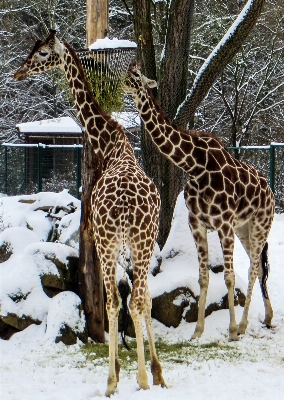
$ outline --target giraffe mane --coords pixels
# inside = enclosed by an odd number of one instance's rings
[[[155,107],[159,113],[166,122],[166,123],[170,125],[179,132],[196,137],[205,138],[212,138],[218,141],[221,146],[224,147],[224,145],[222,142],[214,133],[206,132],[199,131],[192,129],[187,130],[179,126],[174,122],[166,115],[164,111],[155,99],[151,90],[148,86],[146,86],[146,90],[149,96],[155,105]]]
[[[24,63],[36,53],[40,47],[44,42],[39,39],[38,39],[35,44],[31,52],[27,58],[24,62]]]
[[[80,60],[77,54],[70,44],[66,42],[63,42],[64,46],[68,49],[81,75],[83,81],[86,87],[86,90],[96,108],[97,108],[99,114],[109,123],[111,127],[119,131],[125,136],[124,130],[122,126],[119,122],[115,120],[108,114],[107,114],[99,104],[95,98],[92,92],[89,84],[87,80]]]

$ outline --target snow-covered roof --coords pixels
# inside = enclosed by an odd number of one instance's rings
[[[80,127],[70,116],[62,117],[30,122],[22,123],[16,125],[20,132],[24,134],[39,133],[50,133],[48,134],[57,133],[62,133],[77,134],[82,132]],[[113,112],[112,117],[116,120],[126,129],[130,129],[136,127],[140,125],[140,119],[137,112]]]
[[[98,39],[88,47],[90,50],[99,49],[104,49],[123,48],[136,48],[137,44],[135,42],[127,40],[123,40],[116,38],[111,39],[107,37],[103,39]]]
[[[22,123],[15,125],[21,133],[53,133],[51,132],[58,133],[81,133],[82,131],[79,125],[70,117],[58,117],[60,118],[55,118],[37,121]]]

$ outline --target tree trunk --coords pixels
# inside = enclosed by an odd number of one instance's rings
[[[79,274],[78,278],[79,288],[79,294],[82,300],[86,318],[88,334],[94,341],[102,343],[105,341],[104,326],[104,309],[103,286],[103,279],[100,264],[97,253],[93,236],[93,225],[91,201],[92,190],[100,175],[100,166],[96,158],[92,147],[89,141],[84,137],[84,143],[82,170],[83,192],[81,202],[80,244],[79,259]]]
[[[98,39],[104,38],[107,36],[109,28],[108,29],[109,11],[109,0],[86,0],[86,13],[87,11],[86,20],[86,43],[88,47]]]
[[[190,34],[192,26],[192,19],[194,8],[194,0],[177,0],[172,2],[169,12],[168,26],[167,30],[165,52],[162,62],[160,74],[161,78],[159,92],[158,96],[162,107],[166,114],[172,119],[179,105],[184,99],[186,94],[187,80],[187,71],[190,42]],[[161,154],[152,141],[148,134],[142,129],[141,140],[142,157],[144,169],[148,176],[152,178],[158,188],[161,198],[161,204],[160,225],[158,239],[158,244],[162,248],[166,242],[171,226],[172,217],[177,196],[183,188],[185,180],[184,172],[171,163],[165,156]],[[150,0],[140,0],[138,1],[133,1],[135,34],[138,45],[138,56],[143,62],[142,72],[150,79],[156,79],[156,67],[152,32]],[[176,29],[177,26],[182,28]]]
[[[134,29],[135,33],[136,41],[138,45],[138,59],[142,64],[142,70],[145,75],[150,79],[157,80],[156,71],[155,52],[152,32],[151,11],[151,0],[133,0],[134,22]]]
[[[105,343],[104,316],[103,278],[99,259],[97,253],[93,236],[93,225],[91,201],[92,190],[100,176],[101,171],[101,167],[90,143],[85,134],[83,138],[82,180],[83,186],[83,192],[81,202],[80,244],[79,259],[79,274],[78,278],[79,288],[79,293],[82,300],[86,318],[88,334],[95,342]],[[104,38],[108,28],[108,1],[100,0],[87,0],[87,20],[86,24],[87,38],[87,47],[99,38]]]
[[[161,107],[169,118],[173,119],[179,106],[185,99],[187,87],[188,61],[193,23],[194,7],[194,0],[176,0],[171,3],[169,14],[164,55],[162,59],[160,73],[160,83],[158,96]],[[162,173],[158,188],[161,196],[161,211],[160,228],[158,242],[163,246],[166,241],[170,231],[173,212],[178,194],[183,190],[186,179],[185,172],[176,166],[164,156],[160,154],[158,166]]]

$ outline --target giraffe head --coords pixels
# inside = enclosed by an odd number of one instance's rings
[[[32,75],[58,67],[62,69],[62,62],[63,46],[59,39],[55,36],[56,32],[55,30],[50,30],[49,35],[45,41],[38,40],[35,45],[31,53],[16,72],[14,75],[14,80],[23,80]]]
[[[139,92],[142,88],[147,88],[145,87],[153,88],[157,86],[157,82],[154,80],[149,79],[142,74],[140,68],[140,66],[136,63],[132,63],[134,64],[131,64],[127,72],[123,87],[124,91],[133,95],[134,95]]]

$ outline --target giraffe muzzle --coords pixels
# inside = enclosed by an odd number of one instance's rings
[[[13,77],[16,81],[20,81],[26,79],[28,75],[27,72],[28,71],[27,68],[21,68],[19,69],[15,72],[15,73]]]

